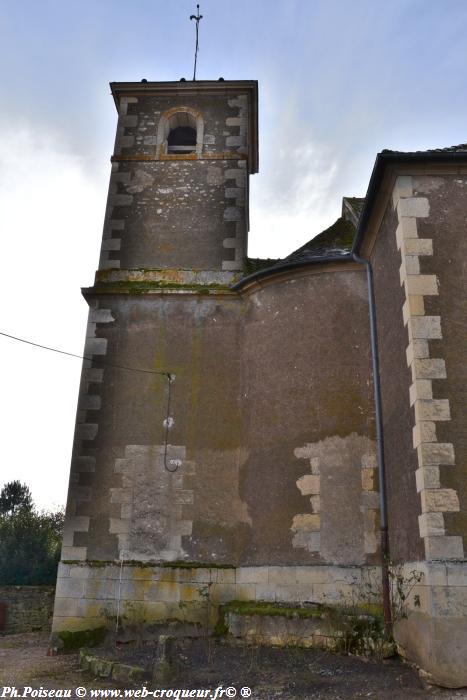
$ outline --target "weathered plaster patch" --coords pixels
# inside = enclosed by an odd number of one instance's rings
[[[316,443],[310,443],[293,451],[296,458],[309,460],[310,472],[299,478],[296,484],[302,495],[310,498],[310,512],[295,515],[291,526],[293,547],[319,553],[326,562],[339,563],[363,563],[366,554],[374,553],[377,548],[377,531],[378,493],[375,489],[375,472],[376,462],[373,442],[365,437],[352,433],[344,438],[333,436]]]
[[[120,553],[124,554],[124,559],[137,559],[141,561],[175,560],[185,558],[181,537],[191,535],[192,521],[184,516],[185,507],[192,505],[194,498],[193,491],[184,487],[185,476],[194,472],[194,464],[186,460],[186,447],[167,445],[167,456],[164,445],[128,445],[125,449],[125,456],[116,460],[115,471],[122,475],[122,487],[117,489],[112,489],[112,502],[121,504],[121,518],[111,520],[110,531],[118,536]],[[166,469],[165,461],[171,466],[177,462],[177,470],[172,472]]]

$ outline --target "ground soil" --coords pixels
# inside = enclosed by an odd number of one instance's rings
[[[445,690],[424,684],[415,669],[397,659],[378,661],[330,653],[314,649],[306,650],[294,648],[281,649],[238,646],[212,641],[208,644],[205,640],[186,640],[177,644],[178,675],[168,687],[197,689],[234,686],[237,690],[237,697],[241,697],[240,688],[250,686],[252,700],[298,700],[366,698],[381,700],[394,700],[428,698],[448,699],[467,698],[467,690]],[[73,690],[77,687],[108,689],[122,689],[121,685],[102,679],[96,679],[79,670],[77,653],[52,657],[46,656],[48,636],[40,633],[0,636],[0,697],[2,697],[1,686],[16,686],[20,694],[23,687]],[[150,667],[155,657],[155,647],[148,646],[138,649],[126,646],[111,650],[95,650],[96,653],[109,656],[121,662]]]

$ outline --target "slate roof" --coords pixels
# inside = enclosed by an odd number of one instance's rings
[[[427,154],[442,153],[446,153],[467,152],[467,144],[459,144],[453,146],[441,148],[429,149],[421,151],[420,150],[407,152],[408,151],[400,151],[388,149],[385,149],[380,152],[383,154],[407,155],[416,154]]]
[[[302,263],[310,262],[314,260],[318,261],[329,256],[347,258],[350,254],[356,230],[354,223],[341,216],[335,223],[285,258],[279,259],[246,258],[245,274],[238,284],[241,284],[243,279],[264,270],[278,271],[283,268]],[[363,200],[358,200],[360,209],[363,204]]]
[[[285,261],[294,262],[302,261],[305,262],[311,259],[320,258],[332,255],[341,255],[345,256],[350,253],[356,229],[354,225],[345,218],[341,217],[335,221],[333,225],[316,236],[285,258]]]

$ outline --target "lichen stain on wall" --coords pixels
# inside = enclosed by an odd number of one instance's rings
[[[310,505],[306,512],[295,514],[291,526],[291,543],[293,548],[319,553],[325,562],[337,564],[359,564],[364,562],[367,554],[373,554],[376,550],[376,512],[378,508],[378,493],[375,489],[375,450],[373,441],[355,432],[345,437],[333,436],[315,443],[309,443],[294,450],[295,458],[309,460],[309,470],[295,482],[303,496],[309,498]]]

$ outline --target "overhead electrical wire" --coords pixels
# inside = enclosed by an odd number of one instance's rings
[[[95,357],[84,356],[62,350],[48,346],[42,345],[29,340],[17,337],[0,331],[0,335],[32,346],[80,359],[91,361],[95,361]],[[168,371],[161,371],[138,368],[115,364],[102,361],[99,363],[108,367],[130,371],[166,376],[170,381],[171,375]]]
[[[164,423],[164,467],[168,472],[176,472],[179,466],[178,460],[169,460],[173,466],[169,466],[168,459],[168,442],[170,423],[171,385],[175,377],[170,372],[145,369],[119,365],[103,361],[99,363],[106,367],[149,374],[164,376],[168,382],[168,391],[166,417]],[[87,360],[92,362],[95,358],[77,354],[44,345],[0,331],[1,336],[42,349],[80,359]]]

